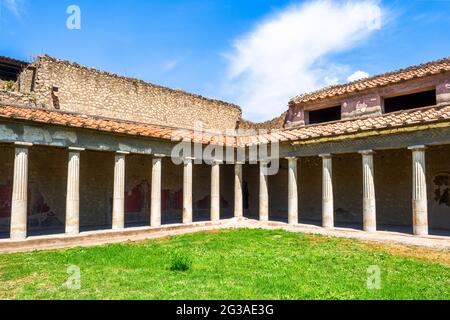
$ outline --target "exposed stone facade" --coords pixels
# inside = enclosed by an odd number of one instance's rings
[[[37,104],[50,108],[86,114],[182,128],[192,128],[196,121],[201,121],[205,129],[235,129],[241,116],[241,111],[239,107],[225,102],[205,98],[200,96],[147,83],[139,80],[123,77],[89,68],[83,67],[77,64],[59,60],[46,56],[40,56],[36,61],[28,66],[19,77],[20,92],[31,93],[36,97]]]

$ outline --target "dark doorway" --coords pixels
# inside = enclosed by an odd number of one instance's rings
[[[411,94],[390,98],[386,98],[384,101],[384,107],[385,113],[390,113],[403,110],[406,110],[435,105],[437,104],[436,95],[436,90],[427,91]]]
[[[316,124],[330,122],[334,121],[341,120],[341,106],[334,106],[336,107],[332,107],[318,110],[314,111],[309,111],[309,124]]]

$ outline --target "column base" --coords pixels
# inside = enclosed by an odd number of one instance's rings
[[[364,229],[365,232],[372,233],[376,233],[377,231],[377,227],[375,226],[365,226]]]
[[[78,235],[80,233],[79,228],[80,227],[66,227],[65,233],[68,235]]]
[[[429,234],[429,232],[428,227],[423,227],[415,226],[414,229],[414,235],[419,236],[428,236]]]
[[[27,239],[27,232],[11,232],[10,239],[13,240],[23,240]]]

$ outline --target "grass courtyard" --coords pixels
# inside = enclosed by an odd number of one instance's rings
[[[220,299],[429,299],[450,299],[450,252],[429,250],[390,245],[368,244],[350,240],[289,233],[281,231],[247,230],[233,230],[189,235],[137,243],[118,244],[91,248],[76,248],[67,250],[6,255],[0,255],[0,299]],[[70,289],[65,285],[73,271],[69,266],[76,266],[80,271],[80,288]],[[380,289],[368,289],[367,282],[373,275],[374,265],[380,272]],[[180,265],[189,269],[184,271],[177,271]]]

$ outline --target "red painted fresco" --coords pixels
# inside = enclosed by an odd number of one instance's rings
[[[171,207],[169,206],[170,202],[170,190],[163,190],[161,195],[162,197],[161,201],[161,206],[162,210],[167,210]]]
[[[181,190],[176,192],[175,191],[173,199],[172,208],[176,210],[181,210],[183,207],[183,191]]]
[[[9,184],[5,186],[0,186],[0,218],[10,217],[11,211],[12,192],[12,188],[11,184]]]
[[[141,185],[137,185],[131,192],[127,192],[125,196],[125,212],[128,213],[134,213],[141,212],[143,206],[142,187]]]

